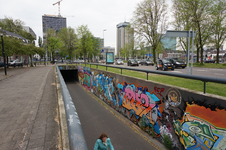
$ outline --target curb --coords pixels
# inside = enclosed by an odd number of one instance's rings
[[[66,114],[65,109],[62,93],[60,84],[58,75],[56,71],[56,69],[54,66],[54,71],[56,79],[57,92],[58,104],[59,118],[60,122],[61,138],[62,146],[62,150],[70,150],[69,143],[68,131],[67,122]]]
[[[111,107],[101,100],[95,95],[89,91],[85,88],[78,82],[79,86],[80,86],[95,99],[100,103],[114,115],[119,119],[122,121],[138,134],[148,142],[154,147],[159,150],[167,150],[164,146],[163,144],[149,136],[148,133],[147,133],[142,130],[136,125],[126,118],[121,114]]]

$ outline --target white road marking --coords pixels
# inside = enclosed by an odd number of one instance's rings
[[[199,71],[209,71],[207,70],[196,70]]]
[[[176,73],[174,72],[179,73],[183,73],[179,71],[170,71],[172,72]]]
[[[216,74],[214,75],[221,75],[221,76],[225,74],[214,73]]]
[[[211,69],[209,70],[220,71],[225,71],[222,69]]]

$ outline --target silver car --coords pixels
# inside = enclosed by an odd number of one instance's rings
[[[123,65],[125,63],[120,59],[119,59],[114,63],[117,65]]]

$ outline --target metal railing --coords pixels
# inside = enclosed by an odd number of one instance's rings
[[[94,63],[83,63],[80,62],[76,63],[73,64],[85,64],[85,66],[89,65],[90,69],[92,65],[96,65],[97,70],[98,68],[98,66],[102,66],[106,67],[106,72],[108,67],[121,69],[121,75],[123,69],[128,70],[143,72],[147,73],[147,81],[148,79],[148,74],[150,73],[164,75],[177,77],[189,79],[198,80],[203,82],[204,84],[203,92],[206,93],[206,82],[212,82],[217,83],[226,84],[226,79],[220,78],[207,77],[195,75],[180,74],[174,73],[165,72],[153,70],[149,70],[136,68],[122,67],[110,65],[106,65]]]
[[[75,107],[69,92],[62,76],[57,64],[56,63],[56,67],[59,78],[60,83],[63,97],[65,109],[67,119],[68,133],[69,138],[70,150],[88,150],[88,148],[85,139],[82,129],[80,121]]]

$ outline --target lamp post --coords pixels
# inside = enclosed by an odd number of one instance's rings
[[[2,44],[2,52],[4,61],[4,65],[5,75],[7,75],[6,66],[5,58],[4,45],[3,38],[4,30],[3,32],[0,28],[0,33]]]
[[[104,48],[104,31],[108,31],[105,29],[103,31],[103,50]]]

